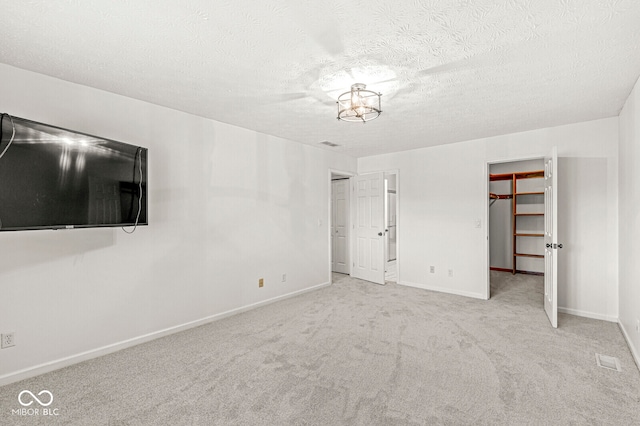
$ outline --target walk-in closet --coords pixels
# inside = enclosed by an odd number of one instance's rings
[[[490,207],[490,270],[538,275],[544,275],[544,163],[542,159],[505,163],[491,164],[489,189]]]

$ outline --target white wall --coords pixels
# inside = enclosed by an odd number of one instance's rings
[[[619,196],[619,230],[620,240],[619,251],[620,255],[619,264],[620,278],[619,291],[620,295],[619,314],[619,322],[640,368],[640,334],[636,329],[636,325],[640,318],[640,172],[640,79],[635,86],[619,116],[620,134]]]
[[[15,331],[17,346],[0,351],[0,385],[153,337],[175,327],[192,325],[220,314],[328,283],[329,168],[355,172],[356,159],[307,146],[0,64],[0,112],[139,145],[149,147],[149,224],[129,236],[119,229],[83,229],[68,231],[37,231],[0,233],[0,332]],[[264,276],[266,287],[259,289],[257,280]],[[282,274],[287,273],[287,283],[281,283]]]
[[[565,245],[560,252],[559,288],[558,297],[562,311],[614,321],[618,318],[618,237],[617,185],[618,181],[618,118],[605,119],[396,153],[358,159],[358,173],[399,169],[398,202],[400,209],[398,221],[402,224],[398,231],[398,270],[400,283],[484,299],[487,289],[487,250],[485,221],[487,216],[487,162],[538,158],[550,153],[552,145],[558,146],[559,164],[559,241]],[[436,274],[429,273],[429,265],[436,266]],[[454,277],[447,277],[447,269],[454,269]],[[481,229],[474,227],[477,220],[481,220]]]

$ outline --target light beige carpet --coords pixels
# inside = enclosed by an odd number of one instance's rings
[[[623,425],[640,424],[640,376],[617,324],[560,314],[558,330],[551,328],[542,308],[541,277],[492,273],[492,300],[483,301],[390,284],[382,287],[336,274],[332,286],[51,373],[0,388],[0,424],[129,425],[267,425],[542,424],[592,424]],[[55,399],[49,409],[57,409],[58,416],[12,416],[10,410],[20,408],[16,397],[24,389],[51,391]],[[621,373],[597,367],[595,352],[620,358]]]

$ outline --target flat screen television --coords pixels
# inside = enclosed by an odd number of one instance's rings
[[[147,225],[147,149],[137,146],[8,115],[2,114],[0,124],[0,231],[47,229],[64,229],[98,227],[126,227]]]

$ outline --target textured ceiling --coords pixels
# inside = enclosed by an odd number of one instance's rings
[[[3,1],[0,19],[0,62],[232,124],[358,157],[478,138],[618,115],[640,72],[640,0],[414,0],[323,1],[175,0],[86,1],[80,0]],[[336,121],[336,97],[356,82],[366,83],[369,89],[383,92],[381,117],[365,124]],[[341,145],[335,149],[318,144],[324,140]]]

